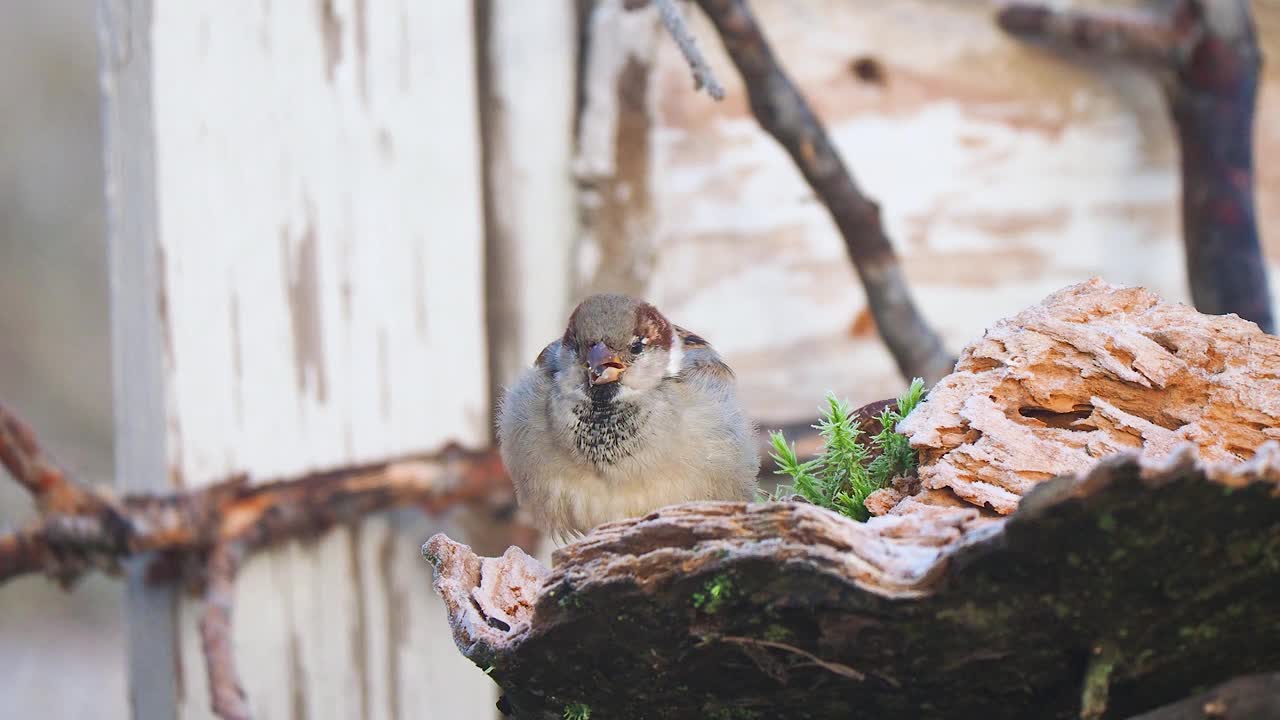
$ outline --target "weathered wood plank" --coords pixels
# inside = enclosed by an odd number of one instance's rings
[[[662,35],[658,12],[651,7],[635,11],[625,11],[624,0],[602,0],[592,4],[586,23],[585,59],[582,68],[583,102],[579,117],[575,173],[581,186],[579,198],[583,227],[575,251],[575,295],[580,296],[595,292],[618,292],[643,296],[656,258],[658,208],[654,201],[654,64]]]
[[[122,492],[145,492],[166,488],[168,461],[165,442],[164,319],[165,308],[156,203],[155,140],[151,81],[153,62],[150,32],[152,7],[149,0],[103,0],[98,3],[99,54],[105,136],[105,190],[107,199],[115,440],[114,447],[116,487]],[[178,687],[172,680],[178,668],[176,631],[177,593],[172,587],[150,587],[144,582],[145,560],[137,560],[128,568],[125,607],[129,702],[134,718],[173,717]]]
[[[125,175],[112,208],[127,219],[116,229],[118,265],[129,265],[136,287],[118,288],[117,316],[141,330],[120,329],[116,359],[145,358],[121,367],[121,396],[138,415],[119,429],[124,442],[145,442],[148,464],[132,475],[187,488],[242,472],[268,478],[434,450],[453,440],[476,447],[489,441],[488,375],[483,310],[483,231],[472,3],[465,1],[381,4],[350,0],[299,5],[125,5],[133,35],[150,48],[148,65],[134,60],[120,73],[137,86],[141,103],[126,110],[151,122],[150,133],[125,133],[115,154],[154,170],[149,183]],[[479,717],[492,711],[490,682],[456,654],[444,629],[407,608],[436,602],[418,574],[420,540],[437,527],[403,519],[375,521],[254,557],[238,580],[235,646],[246,691],[257,716],[325,718]],[[209,716],[209,696],[195,624],[200,607],[183,599],[177,609],[176,647],[182,662],[133,668],[157,686],[143,717]],[[108,49],[123,36],[109,24],[103,43]],[[131,618],[135,626],[167,624],[153,616]]]
[[[571,281],[569,271],[577,223],[577,192],[572,173],[577,62],[577,31],[575,5],[569,0],[554,0],[539,3],[481,0],[483,88],[482,112],[486,168],[488,313],[492,379],[496,391],[529,365],[546,344],[561,333],[570,305]]]

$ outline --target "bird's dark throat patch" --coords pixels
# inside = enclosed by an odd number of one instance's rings
[[[587,390],[587,394],[590,399],[592,405],[596,405],[609,404],[613,402],[620,390],[620,386],[615,382],[598,385],[588,385]]]
[[[634,403],[615,400],[620,388],[616,383],[589,387],[587,393],[589,399],[573,407],[574,420],[572,429],[575,447],[582,455],[596,465],[612,465],[633,454],[638,450],[640,443],[640,433],[645,413]]]

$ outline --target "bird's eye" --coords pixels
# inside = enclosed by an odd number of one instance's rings
[[[637,355],[643,351],[645,347],[645,342],[641,339],[636,339],[632,344],[630,348],[631,353]]]

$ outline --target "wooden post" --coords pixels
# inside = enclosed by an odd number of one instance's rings
[[[575,171],[580,186],[579,203],[582,227],[576,250],[575,289],[580,296],[595,292],[620,292],[647,297],[657,258],[657,225],[652,166],[656,147],[652,136],[656,118],[656,80],[652,70],[663,34],[655,7],[627,11],[624,0],[601,0],[593,4],[585,20],[584,60],[581,73],[582,105],[579,117]]]
[[[111,246],[118,483],[125,491],[201,486],[242,471],[259,480],[437,450],[452,440],[473,447],[489,442],[488,372],[484,324],[483,229],[472,6],[468,0],[388,4],[341,0],[307,3],[222,4],[99,0]],[[242,571],[237,586],[236,653],[254,717],[363,718],[480,717],[492,713],[491,683],[478,668],[457,658],[417,549],[440,526],[408,513],[334,531],[312,543],[291,545],[255,557]],[[195,625],[198,603],[144,583],[139,569],[129,580],[130,686],[135,718],[207,717],[210,702]]]
[[[114,446],[116,485],[121,493],[163,490],[167,485],[165,431],[163,313],[156,222],[155,149],[151,94],[150,1],[104,0],[98,4],[101,78],[105,135],[107,213],[108,220],[115,441]],[[177,594],[172,586],[148,586],[144,581],[145,559],[138,559],[128,568],[125,607],[128,694],[133,717],[174,717],[177,702],[175,677],[179,674],[176,633]]]
[[[577,48],[575,7],[571,0],[551,0],[538,3],[482,0],[477,3],[480,13],[482,85],[482,117],[485,133],[488,302],[491,377],[496,391],[513,380],[562,329],[570,307],[570,262],[576,229],[576,190],[572,173]]]

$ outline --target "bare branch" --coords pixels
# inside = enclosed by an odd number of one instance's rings
[[[24,532],[0,539],[0,582],[22,574],[44,570],[70,581],[91,569],[113,572],[118,561],[142,552],[155,551],[193,556],[225,541],[243,542],[246,553],[283,541],[318,535],[338,524],[355,521],[369,514],[400,507],[416,506],[434,514],[462,504],[490,504],[496,506],[511,502],[511,488],[496,451],[470,452],[454,446],[439,454],[316,474],[254,486],[243,475],[191,492],[160,496],[130,496],[115,506],[105,504],[78,514],[48,513]]]
[[[417,506],[433,514],[461,504],[484,505],[504,510],[514,503],[509,479],[495,450],[472,452],[452,444],[440,453],[254,485],[243,475],[192,491],[163,495],[137,495],[116,502],[84,490],[70,480],[40,448],[33,430],[0,404],[0,458],[15,478],[36,496],[40,514],[25,530],[0,535],[0,583],[22,575],[43,572],[68,587],[91,569],[118,575],[122,560],[152,551],[161,559],[150,568],[201,581],[206,606],[199,624],[214,712],[225,720],[247,720],[250,711],[235,669],[231,634],[235,577],[242,560],[255,551],[288,540],[317,536],[338,524],[354,522],[370,514],[395,508]],[[531,545],[537,536],[522,535]]]
[[[1182,8],[1174,15],[1133,9],[1053,10],[1034,2],[1008,2],[1003,5],[997,14],[997,24],[1007,33],[1022,40],[1057,50],[1069,50],[1105,56],[1127,61],[1169,66],[1178,62],[1198,35],[1198,25],[1187,21],[1189,17]]]
[[[39,572],[50,566],[49,550],[40,533],[23,531],[0,534],[0,584],[10,577]]]
[[[1182,214],[1187,270],[1192,297],[1197,309],[1209,314],[1235,314],[1255,322],[1266,332],[1276,331],[1271,298],[1256,219],[1252,135],[1261,60],[1248,0],[1177,0],[1169,13],[1119,13],[1109,10],[1054,10],[1035,2],[1007,3],[997,15],[997,24],[1014,37],[1058,50],[1068,50],[1144,63],[1159,71],[1181,150]]]
[[[749,95],[751,109],[760,125],[786,149],[805,178],[831,215],[843,237],[847,251],[863,285],[876,326],[905,378],[920,377],[931,384],[950,372],[954,360],[943,348],[942,342],[915,305],[893,248],[883,228],[878,205],[861,192],[818,119],[777,61],[754,17],[743,0],[699,0],[699,6],[714,24],[725,47],[742,76]]]

